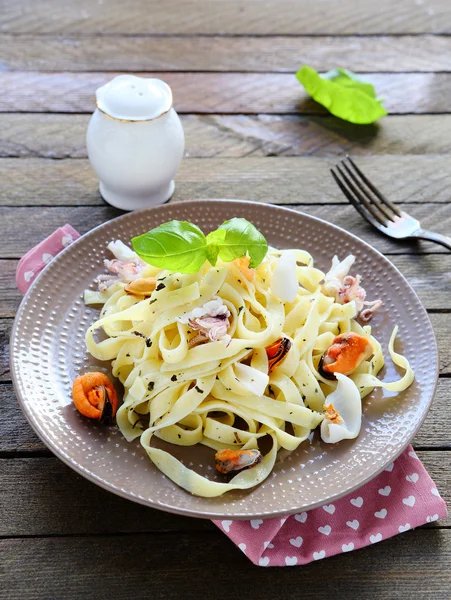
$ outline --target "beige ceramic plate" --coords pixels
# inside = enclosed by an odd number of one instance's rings
[[[91,231],[65,250],[47,266],[26,295],[17,314],[11,340],[11,362],[13,379],[21,408],[38,435],[57,456],[86,478],[117,494],[140,503],[172,512],[207,518],[243,518],[268,517],[304,511],[333,500],[357,488],[375,476],[400,454],[422,424],[433,398],[438,374],[438,358],[434,334],[427,314],[405,279],[385,257],[357,238],[338,228],[308,215],[268,205],[233,201],[197,201],[171,204],[117,218]],[[395,324],[399,325],[397,348],[408,357],[416,373],[416,382],[405,392],[397,395],[377,390],[364,400],[364,416],[360,436],[355,440],[332,445],[323,444],[317,435],[291,454],[280,454],[272,475],[256,489],[246,492],[230,492],[216,499],[196,498],[176,486],[153,466],[138,442],[127,443],[116,428],[103,427],[81,417],[71,403],[71,384],[75,376],[97,363],[85,352],[84,331],[98,316],[98,311],[84,306],[81,293],[103,269],[107,242],[118,238],[125,241],[170,219],[191,220],[207,232],[233,216],[243,217],[253,222],[274,246],[303,248],[310,252],[321,269],[327,269],[334,254],[344,257],[351,252],[357,256],[356,264],[370,299],[381,298],[385,304],[373,321],[373,330],[386,352],[387,342]],[[212,477],[213,452],[205,447],[176,448],[175,453],[202,474]],[[388,359],[382,376],[386,381],[399,378]]]

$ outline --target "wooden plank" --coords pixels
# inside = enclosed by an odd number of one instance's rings
[[[399,255],[391,256],[391,261],[404,274],[419,296],[423,304],[427,309],[440,310],[447,308],[451,308],[449,299],[451,298],[451,254],[440,255],[436,254],[425,255],[419,262],[417,255]],[[2,292],[0,299],[0,318],[14,317],[22,297],[15,284],[15,274],[18,261],[13,259],[0,260],[0,285]]]
[[[370,37],[354,36],[337,37],[323,36],[284,37],[270,36],[265,37],[181,36],[162,37],[158,36],[58,36],[14,35],[2,34],[0,38],[0,52],[3,70],[42,71],[177,71],[295,72],[302,64],[310,64],[325,72],[333,66],[342,66],[355,71],[384,72],[430,72],[437,71],[448,72],[451,68],[448,58],[451,52],[451,41],[449,37],[436,35],[395,37],[387,36]]]
[[[20,258],[24,253],[65,223],[69,223],[82,234],[96,226],[121,214],[117,209],[104,205],[103,206],[57,207],[28,207],[0,208],[0,239],[4,240],[0,249],[0,258]],[[381,252],[387,254],[423,254],[435,253],[446,254],[446,249],[430,242],[409,240],[397,241],[382,235],[363,220],[353,207],[347,204],[331,206],[325,205],[294,206],[292,208],[329,221],[349,231],[368,242]],[[449,234],[451,227],[451,216],[447,204],[407,204],[403,205],[404,210],[416,216],[426,228]],[[187,200],[198,197],[213,196],[221,197],[221,193],[214,194],[214,187],[202,186],[202,182],[198,182],[198,189],[207,191],[192,192],[188,186],[181,186],[177,196]],[[229,194],[239,198],[240,191],[230,182],[224,182],[220,187],[224,190],[228,186]],[[243,187],[241,199],[259,200],[257,193],[250,188],[245,196]],[[237,191],[236,196],[232,191]],[[27,227],[22,226],[26,223]]]
[[[125,532],[190,531],[210,531],[215,528],[208,520],[191,518],[174,515],[152,509],[124,499],[109,492],[80,476],[54,456],[46,457],[0,459],[0,472],[2,480],[2,491],[5,500],[2,504],[2,521],[0,525],[0,537],[9,536],[60,535]],[[27,493],[22,495],[22,486],[26,481]]]
[[[183,160],[176,176],[176,190],[172,201],[179,201],[198,198],[237,198],[279,204],[305,205],[310,204],[348,204],[346,199],[330,175],[329,170],[337,161],[336,157],[325,158],[313,157],[250,157],[248,158],[194,159]],[[97,190],[98,181],[87,160],[6,159],[0,159],[0,206],[105,206]],[[431,227],[439,223],[444,233],[451,217],[447,208],[451,183],[450,157],[446,156],[359,156],[358,164],[382,191],[393,201],[419,205],[413,207],[414,214],[420,219],[425,214],[428,221],[422,225]],[[437,203],[433,210],[423,208],[427,202]],[[330,208],[323,206],[326,213],[330,215]]]
[[[12,324],[12,320],[6,319],[8,320],[0,319],[0,382],[4,381],[8,381],[11,379],[9,367],[9,340],[11,332]]]
[[[449,404],[449,399],[451,392],[451,379],[447,377],[438,379],[438,384],[437,391],[432,406],[424,424],[413,440],[413,444],[415,448],[451,448],[451,442],[449,434],[449,425],[444,421],[443,416],[444,412]],[[448,489],[451,501],[451,485],[441,485],[441,489],[445,494]],[[431,464],[427,466],[428,470],[433,469],[434,473],[433,478],[437,477],[436,473],[437,469]],[[433,464],[439,465],[440,461],[437,454],[437,462]],[[427,452],[423,458],[427,459]],[[449,523],[451,526],[451,519]]]
[[[74,33],[87,34],[209,34],[332,34],[451,33],[451,12],[448,0],[430,0],[426,3],[406,0],[380,0],[376,4],[371,0],[361,0],[357,3],[323,0],[319,3],[313,3],[308,0],[280,0],[272,3],[260,0],[244,3],[239,0],[220,2],[216,0],[153,0],[151,10],[146,0],[138,0],[127,6],[120,0],[107,0],[95,3],[90,0],[79,0],[75,3],[65,0],[45,0],[36,4],[33,0],[16,0],[3,3],[1,31],[7,33],[70,34]]]
[[[331,116],[257,115],[181,115],[185,136],[185,153],[191,158],[233,158],[275,156],[311,156],[324,157],[339,156],[348,151],[355,156],[373,154],[406,155],[451,154],[451,115],[392,115],[382,119],[377,127],[357,127]],[[0,114],[0,157],[87,158],[85,138],[90,116],[81,114],[14,113]]]
[[[0,260],[0,288],[2,291],[0,298],[0,318],[10,317],[14,317],[22,297],[15,284],[15,275],[18,262],[17,260]],[[2,376],[1,369],[0,367],[0,381]]]
[[[403,274],[415,290],[423,304],[426,308],[436,310],[451,309],[451,253],[445,254],[431,254],[422,256],[420,261],[417,255],[394,255],[390,257],[391,261]],[[2,292],[0,299],[0,318],[14,317],[22,297],[15,284],[15,274],[18,261],[13,259],[0,260],[0,288]]]
[[[2,490],[5,500],[2,504],[2,519],[0,525],[0,536],[35,536],[97,534],[113,533],[119,531],[123,533],[144,533],[164,531],[212,531],[214,526],[205,520],[174,516],[133,503],[104,490],[83,478],[55,457],[43,458],[14,458],[0,460],[0,474],[2,482]],[[451,502],[451,452],[423,451],[418,454],[435,482],[439,491],[446,502]],[[451,526],[451,517],[440,519],[438,526]],[[27,493],[22,495],[22,486],[26,481]]]
[[[4,539],[0,544],[2,570],[1,581],[3,589],[8,589],[8,600],[47,600],[51,598],[95,598],[99,600],[126,600],[150,597],[156,600],[181,597],[181,589],[185,600],[192,600],[207,596],[220,600],[230,600],[233,585],[233,597],[254,598],[276,598],[280,600],[310,597],[299,593],[300,589],[314,590],[315,600],[328,600],[336,596],[342,600],[386,598],[391,600],[420,598],[424,600],[449,600],[451,589],[449,566],[451,559],[451,530],[419,529],[352,553],[347,553],[297,568],[282,568],[275,572],[254,566],[220,531],[173,534],[139,534],[59,538]]]
[[[1,383],[0,386],[0,400],[2,408],[2,418],[0,426],[2,441],[0,441],[0,454],[5,455],[11,455],[17,452],[26,453],[31,452],[50,453],[34,432],[19,408],[12,384]],[[4,370],[4,362],[0,367]],[[4,463],[0,459],[0,465]]]
[[[0,454],[8,456],[18,452],[27,453],[46,452],[46,447],[33,432],[19,409],[14,391],[11,384],[4,383],[0,385],[0,398],[3,418],[0,422]],[[437,393],[430,412],[424,424],[414,440],[415,448],[451,448],[448,422],[442,417],[448,410],[451,391],[451,377],[439,378]],[[446,333],[449,340],[449,327]],[[448,489],[443,485],[443,490]],[[450,368],[448,366],[448,375]]]
[[[216,113],[325,114],[325,110],[310,99],[293,74],[241,73],[185,73],[163,72],[159,73],[145,73],[145,77],[156,75],[167,82],[173,90],[175,109],[181,113]],[[95,109],[94,91],[113,77],[115,73],[72,73],[60,72],[56,73],[5,71],[0,74],[2,93],[0,101],[0,112],[43,112],[90,113]],[[385,106],[390,114],[450,113],[451,73],[405,73],[399,74],[367,74],[366,79],[375,85],[378,94],[385,98]]]
[[[451,320],[449,312],[451,308],[448,303],[447,312],[433,313],[429,315],[436,335],[439,352],[439,370],[441,375],[447,375],[451,374],[451,345],[448,343],[451,338]],[[9,364],[9,340],[12,323],[12,319],[0,319],[0,381],[10,381]]]
[[[4,240],[0,250],[0,258],[20,258],[24,253],[65,223],[69,223],[82,234],[96,226],[121,214],[120,210],[104,205],[89,207],[28,207],[0,208],[0,239]],[[293,206],[294,210],[299,210],[333,223],[349,231],[368,242],[381,252],[387,254],[413,254],[446,253],[446,249],[430,242],[409,240],[397,241],[382,235],[373,228],[349,205],[337,205],[332,208],[326,205]],[[450,212],[446,204],[423,205],[407,203],[403,205],[403,209],[419,218],[425,228],[449,234],[451,218]],[[216,195],[212,193],[192,193],[186,186],[178,192],[178,198],[189,199]],[[258,200],[257,194],[249,191],[243,199],[250,200]],[[234,190],[231,181],[229,191]],[[23,228],[23,223],[27,223],[27,229]]]

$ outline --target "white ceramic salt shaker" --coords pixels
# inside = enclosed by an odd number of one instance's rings
[[[96,109],[90,120],[87,133],[87,147],[89,159],[100,180],[99,187],[101,195],[110,205],[125,210],[134,210],[161,204],[168,200],[174,192],[174,177],[184,154],[184,132],[179,118],[172,106],[172,93],[170,87],[161,80],[153,78],[143,78],[130,75],[119,75],[96,91]]]

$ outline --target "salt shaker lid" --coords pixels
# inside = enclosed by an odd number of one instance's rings
[[[169,111],[172,106],[172,92],[170,87],[162,80],[155,78],[144,78],[131,75],[119,75],[103,86],[96,90],[96,102],[98,109],[114,119],[129,121],[143,121],[155,119]]]

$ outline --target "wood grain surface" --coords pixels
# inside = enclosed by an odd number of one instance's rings
[[[429,254],[422,256],[420,261],[417,254],[409,254],[391,255],[390,260],[402,273],[413,287],[425,307],[430,310],[437,311],[451,310],[451,254]],[[2,291],[0,298],[0,318],[14,317],[18,306],[22,297],[15,284],[15,273],[18,263],[17,259],[0,259],[0,284]]]
[[[122,0],[104,0],[100,2],[59,0],[41,0],[38,4],[32,0],[16,0],[9,2],[2,0],[3,5],[1,31],[6,33],[67,34],[77,33],[88,34],[218,34],[240,35],[245,34],[265,35],[272,34],[359,34],[451,33],[451,10],[448,0],[413,1],[409,0],[380,0],[376,3],[372,0],[347,1],[325,0],[314,2],[307,0],[279,0],[275,3],[264,0],[230,0],[223,2],[216,0],[153,0],[151,6],[144,0],[138,0],[125,6]]]
[[[81,233],[85,233],[92,228],[123,213],[116,209],[105,206],[80,206],[60,207],[48,205],[40,207],[0,207],[0,239],[3,239],[2,248],[2,258],[19,258],[27,251],[62,225],[69,223]],[[381,252],[387,254],[401,254],[424,255],[432,253],[437,254],[447,254],[443,247],[424,241],[396,241],[387,237],[383,237],[360,217],[350,205],[310,205],[301,207],[294,206],[294,210],[300,210],[345,228],[372,245]],[[449,208],[445,204],[419,205],[406,203],[403,209],[419,218],[425,227],[447,233],[451,219]],[[199,192],[197,194],[193,192],[186,195],[185,199],[210,196],[210,194]],[[254,194],[244,198],[239,194],[232,194],[242,199],[257,200]],[[26,229],[21,225],[25,222],[28,224]],[[265,201],[269,202],[272,198],[268,197]]]
[[[322,36],[283,37],[279,36],[252,37],[196,36],[122,36],[112,35],[92,36],[80,35],[64,36],[14,35],[2,34],[0,38],[0,53],[3,69],[29,71],[160,71],[283,72],[292,73],[297,71],[302,64],[308,64],[323,72],[342,64],[354,71],[403,72],[414,71],[419,72],[450,71],[451,40],[448,36],[422,35],[420,44],[417,36],[379,36],[375,37],[347,36],[340,37]]]
[[[12,465],[16,459],[15,456],[41,455],[50,456],[51,454],[40,440],[32,431],[25,418],[18,409],[17,401],[11,384],[4,381],[0,382],[0,400],[4,417],[0,423],[0,457],[12,459]],[[437,393],[433,405],[425,423],[413,441],[414,447],[418,449],[429,449],[451,450],[451,443],[448,426],[442,417],[448,406],[451,393],[451,379],[448,372],[448,376],[439,378]],[[442,456],[443,460],[451,460],[451,455],[446,452]],[[443,485],[444,492],[451,495],[451,490]],[[9,379],[7,372],[4,379]]]
[[[98,600],[130,600],[131,590],[133,598],[164,600],[169,598],[229,600],[232,592],[246,599],[266,597],[280,600],[307,599],[314,589],[316,600],[331,600],[340,589],[342,600],[407,599],[437,600],[446,598],[449,582],[448,570],[451,557],[451,530],[430,528],[412,531],[367,548],[327,559],[327,577],[320,561],[298,568],[264,569],[256,567],[218,531],[115,535],[80,537],[58,537],[6,539],[0,542],[0,568],[8,574],[8,600],[62,598],[84,598],[90,594]]]
[[[308,97],[292,73],[229,73],[168,72],[158,72],[158,77],[163,79],[172,87],[175,107],[179,113],[301,114],[326,114],[325,110]],[[56,73],[29,71],[6,71],[1,74],[2,92],[0,99],[0,112],[39,112],[92,113],[95,108],[95,90],[109,81],[116,74],[110,72]],[[384,105],[391,114],[449,113],[449,99],[451,92],[451,73],[368,73],[364,78],[376,87],[378,95],[385,98]],[[149,77],[157,73],[145,72],[144,76]]]
[[[4,459],[0,461],[0,473],[3,491],[6,499],[3,506],[3,517],[0,527],[0,536],[22,536],[99,534],[126,533],[179,532],[183,531],[200,532],[214,531],[214,525],[207,520],[176,516],[141,506],[114,495],[87,481],[64,464],[55,457]],[[418,450],[418,455],[428,470],[447,502],[451,501],[451,497],[447,492],[451,484],[451,453],[438,451],[423,452]],[[14,500],[14,490],[26,480],[29,499],[28,507],[17,507]],[[62,512],[73,497],[83,497],[83,502],[74,503],[71,511],[62,518]],[[451,518],[447,517],[433,527],[447,527],[451,525]],[[33,515],[40,509],[38,519]],[[109,519],[103,518],[108,513]]]
[[[285,205],[318,205],[317,210],[326,209],[331,217],[340,219],[341,211],[331,214],[325,204],[340,204],[352,211],[345,198],[330,174],[329,169],[337,163],[337,157],[254,157],[210,159],[192,158],[183,160],[176,177],[176,192],[171,201],[182,201],[197,198],[234,198]],[[31,158],[18,159],[6,158],[0,160],[0,207],[46,206],[51,207],[76,206],[107,207],[97,190],[97,178],[87,159],[71,160],[54,160]],[[405,210],[414,210],[417,218],[425,220],[424,227],[434,227],[437,223],[446,228],[451,217],[448,210],[451,182],[451,155],[428,155],[400,156],[382,155],[359,157],[358,164],[378,187],[394,202],[406,204]],[[11,225],[3,218],[0,227]],[[361,218],[352,220],[361,228]],[[8,211],[12,219],[15,213]]]
[[[97,191],[97,180],[87,161],[85,137],[89,117],[95,106],[95,89],[124,71],[165,79],[171,86],[186,135],[185,157],[177,175],[174,202],[197,198],[239,198],[288,206],[345,227],[387,255],[408,279],[429,312],[440,350],[440,375],[435,402],[413,443],[446,502],[451,503],[451,432],[447,416],[451,389],[451,252],[427,242],[396,241],[380,236],[349,206],[329,175],[329,168],[348,152],[390,198],[421,220],[423,226],[451,235],[451,60],[451,1],[445,0],[235,0],[97,0],[0,0],[0,431],[0,600],[115,600],[216,598],[348,600],[449,600],[451,596],[451,517],[366,548],[298,568],[257,569],[211,522],[164,514],[124,500],[83,479],[54,457],[33,432],[18,407],[10,379],[8,349],[11,326],[21,298],[13,280],[19,257],[58,227],[68,222],[82,233],[122,213],[106,205]],[[304,63],[323,71],[342,66],[362,74],[375,85],[390,114],[373,126],[357,127],[334,118],[307,96],[293,74]]]
[[[407,115],[386,117],[375,126],[357,127],[329,116],[271,115],[262,114],[258,115],[180,115],[185,133],[185,156],[192,158],[237,158],[275,156],[334,157],[349,153],[355,156],[372,154],[391,155],[442,155],[451,153],[451,115]],[[82,114],[20,113],[0,113],[0,157],[12,157],[25,158],[36,157],[58,159],[87,157],[85,137],[90,116]],[[2,170],[9,171],[11,167]]]

